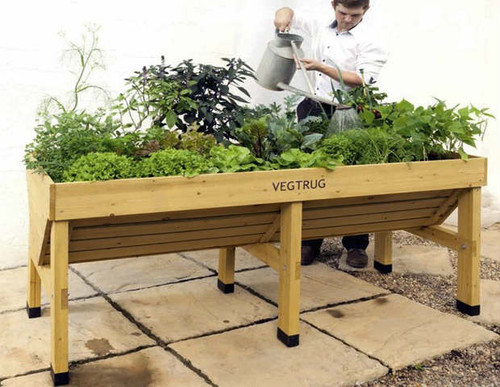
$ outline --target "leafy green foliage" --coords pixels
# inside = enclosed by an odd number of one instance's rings
[[[267,161],[272,161],[281,154],[287,150],[295,148],[310,151],[314,150],[323,136],[323,133],[312,132],[311,128],[316,129],[322,125],[314,125],[323,119],[313,117],[297,122],[295,115],[295,106],[298,100],[297,96],[285,97],[285,105],[284,109],[278,105],[273,105],[264,116],[247,121],[241,128],[236,129],[235,135],[238,142],[252,151],[254,155]],[[322,126],[320,130],[325,130]]]
[[[251,171],[285,168],[333,167],[340,162],[348,165],[411,161],[450,157],[450,152],[457,152],[465,159],[464,145],[475,146],[475,142],[484,131],[486,117],[494,117],[485,109],[479,110],[473,106],[448,108],[444,101],[437,100],[433,106],[417,107],[405,100],[395,103],[384,103],[385,94],[373,87],[364,85],[347,92],[343,86],[337,93],[337,99],[356,108],[348,111],[355,116],[350,127],[358,128],[332,134],[332,121],[324,114],[297,122],[295,108],[300,96],[286,97],[282,106],[275,103],[249,108],[240,94],[250,97],[242,85],[245,79],[254,76],[252,69],[241,60],[224,58],[225,66],[195,65],[189,59],[174,67],[165,65],[163,57],[160,65],[145,67],[127,80],[127,91],[119,96],[110,111],[99,109],[93,113],[77,109],[82,93],[91,90],[103,90],[89,81],[92,69],[101,68],[98,41],[94,31],[90,46],[70,45],[70,51],[80,64],[69,107],[54,97],[48,99],[44,109],[40,112],[34,141],[26,146],[25,163],[28,168],[46,172],[56,181],[99,180],[132,177],[184,175],[193,176],[203,173]]]
[[[210,152],[210,159],[213,164],[218,170],[220,172],[236,172],[247,171],[266,170],[271,169],[270,165],[263,160],[254,156],[249,149],[241,146],[230,145],[229,147],[219,146],[212,148]]]
[[[157,151],[171,148],[189,150],[204,155],[208,155],[212,147],[216,146],[217,142],[213,135],[206,134],[199,132],[194,124],[188,131],[184,132],[173,131],[159,127],[153,127],[147,130],[142,138],[141,143],[136,150],[135,155],[142,157],[147,156]]]
[[[70,168],[63,173],[63,179],[68,182],[77,181],[92,181],[130,178],[135,176],[135,162],[126,156],[121,156],[114,153],[109,152],[105,153],[90,153],[81,157],[72,164]]]
[[[273,164],[276,169],[310,168],[317,167],[322,167],[330,169],[334,169],[337,165],[339,163],[326,153],[318,149],[311,153],[307,153],[295,148],[283,152],[280,156],[275,158],[275,163]]]
[[[149,120],[153,126],[171,128],[175,126],[182,131],[187,131],[192,124],[197,125],[202,133],[214,135],[218,142],[226,142],[234,138],[233,132],[236,127],[243,124],[246,100],[239,95],[235,91],[249,97],[249,92],[241,85],[247,77],[254,77],[252,69],[240,59],[222,59],[225,63],[224,67],[202,64],[193,65],[192,60],[186,60],[174,67],[165,65],[163,56],[160,65],[145,67],[128,80],[129,90],[120,96],[116,108],[124,119],[129,118],[136,129],[142,127],[143,123]]]
[[[209,160],[195,152],[186,150],[170,149],[166,149],[154,153],[149,157],[142,160],[139,164],[137,174],[138,177],[172,176],[179,175],[190,177],[205,173],[214,173],[218,171]]]
[[[359,116],[365,127],[378,127],[392,134],[397,134],[405,139],[416,158],[426,160],[431,155],[435,157],[442,157],[449,152],[458,152],[464,157],[463,145],[466,144],[475,147],[475,142],[484,131],[485,117],[493,117],[485,108],[481,110],[471,106],[461,108],[456,107],[448,108],[443,100],[425,108],[421,106],[417,107],[404,99],[397,103],[375,106],[376,111],[380,114],[376,115],[371,111],[367,110],[360,112]]]
[[[346,131],[328,138],[323,141],[319,149],[326,153],[331,157],[339,160],[346,165],[365,164],[372,164],[394,162],[416,161],[421,159],[414,155],[409,143],[402,137],[395,133],[391,133],[379,128],[370,128],[368,129],[357,129]]]
[[[119,113],[124,128],[132,127],[136,130],[142,129],[145,123],[152,127],[164,127],[173,128],[178,122],[178,112],[194,112],[198,105],[191,97],[192,90],[186,88],[168,74],[169,66],[164,65],[164,58],[162,57],[161,64],[145,67],[139,72],[135,72],[135,75],[127,79],[128,88],[126,92],[119,95],[114,106],[114,110]]]
[[[131,146],[132,138],[115,139],[115,133],[118,127],[112,116],[106,116],[104,111],[101,110],[94,114],[83,112],[70,111],[52,115],[40,116],[41,120],[35,129],[36,135],[34,141],[26,146],[24,160],[28,169],[43,170],[56,182],[62,181],[63,172],[69,168],[80,156],[93,152],[111,152],[126,153],[125,150]]]

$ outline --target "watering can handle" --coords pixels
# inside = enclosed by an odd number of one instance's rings
[[[309,89],[310,93],[314,95],[314,89],[311,82],[306,70],[301,60],[300,54],[297,47],[295,43],[295,41],[291,41],[291,46],[297,61],[304,76],[306,80],[307,85]]]

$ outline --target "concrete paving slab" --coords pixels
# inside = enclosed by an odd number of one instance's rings
[[[84,386],[101,387],[118,386],[122,387],[155,386],[203,387],[208,385],[203,379],[185,366],[171,354],[158,347],[153,347],[129,354],[84,364],[70,370],[70,386]],[[53,387],[49,371],[10,379],[3,381],[1,386],[10,387]]]
[[[224,294],[217,287],[217,278],[208,278],[136,291],[116,294],[110,297],[134,317],[138,321],[145,325],[154,334],[167,342],[184,339],[243,325],[249,324],[256,321],[277,316],[277,308],[269,304],[236,285],[235,292],[230,294]]]
[[[397,244],[393,246],[393,272],[400,273],[428,274],[435,275],[442,275],[444,276],[453,274],[453,268],[450,261],[448,249],[443,247],[427,246],[399,245]],[[367,253],[369,257],[369,262],[366,268],[359,269],[353,268],[346,263],[347,255],[346,251],[344,251],[339,261],[339,269],[345,271],[375,271],[373,265],[374,247],[372,243],[367,249]]]
[[[183,253],[182,254],[190,257],[200,263],[208,267],[213,270],[218,271],[218,265],[219,249],[211,249],[209,250],[192,251]],[[235,267],[236,271],[253,268],[261,267],[265,265],[259,260],[248,253],[244,250],[240,248],[236,248]]]
[[[111,293],[138,289],[148,287],[211,275],[214,275],[211,271],[184,258],[177,254],[164,254],[152,256],[113,260],[101,262],[92,262],[75,265],[75,269],[79,271],[88,281],[107,293]]]
[[[324,264],[320,263],[316,263],[308,266],[302,266],[301,271],[301,311],[308,310],[315,308],[374,296],[380,294],[388,294],[387,290],[372,285],[340,271],[335,270]],[[278,303],[279,281],[279,277],[277,272],[270,268],[264,268],[255,270],[238,273],[235,277],[236,281],[250,288],[273,302]]]
[[[481,282],[481,297],[480,316],[473,316],[469,317],[472,321],[495,325],[500,326],[500,282],[498,281],[482,279]]]
[[[500,224],[496,224],[481,232],[481,255],[483,256],[500,262]]]
[[[21,308],[25,308],[27,295],[27,267],[21,267],[15,269],[0,271],[0,295],[0,313],[9,310],[16,310]],[[68,290],[70,299],[89,297],[98,294],[91,287],[86,284],[82,279],[69,270],[68,282],[69,280],[69,288]],[[42,305],[48,305],[49,299],[42,286]]]
[[[499,336],[467,320],[440,312],[397,295],[390,295],[373,300],[340,306],[333,308],[309,313],[302,315],[302,319],[333,335],[346,343],[379,360],[393,369],[399,369],[443,354],[455,349],[463,348],[469,345],[488,341],[498,338]]]
[[[69,309],[69,361],[81,360],[98,357],[113,353],[119,353],[142,346],[155,344],[152,340],[147,337],[120,313],[113,308],[101,297],[87,299],[70,302]],[[42,317],[29,320],[25,311],[12,312],[0,315],[0,374],[0,378],[13,376],[35,370],[47,368],[50,364],[50,312],[48,308],[42,310]]]
[[[350,385],[375,379],[387,373],[387,369],[377,362],[333,338],[303,323],[300,327],[300,345],[289,349],[276,339],[276,321],[270,322],[206,337],[174,343],[170,346],[204,373],[217,385],[221,387],[271,386],[276,387],[315,386],[320,387]]]

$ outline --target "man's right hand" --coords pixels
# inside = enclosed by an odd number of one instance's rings
[[[275,15],[274,24],[276,28],[279,32],[284,32],[289,30],[290,29],[292,20],[294,15],[294,11],[291,8],[285,7],[277,10]]]

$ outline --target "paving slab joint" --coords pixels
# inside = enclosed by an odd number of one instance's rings
[[[134,318],[132,314],[123,308],[116,302],[111,299],[108,294],[107,294],[100,289],[89,282],[78,270],[71,268],[72,271],[76,274],[86,283],[99,293],[112,307],[120,313],[143,333],[154,341],[159,346],[176,357],[179,360],[188,368],[190,369],[207,382],[211,386],[216,386],[202,371],[193,366],[189,360],[185,359],[170,347],[168,347],[168,343],[164,342],[161,338],[157,336],[149,329]],[[137,348],[129,352],[135,352],[144,348]],[[96,360],[94,359],[90,361]]]
[[[315,325],[308,321],[304,320],[301,319],[301,321],[322,333],[337,340],[347,346],[351,348],[361,354],[379,363],[383,366],[387,368],[389,373],[393,372],[392,371],[392,368],[381,360],[363,351],[344,340],[332,334],[326,330],[319,327]]]
[[[251,294],[268,303],[276,307],[278,307],[278,304],[270,299],[267,298],[250,287],[241,283],[237,281],[235,283],[242,288]]]

